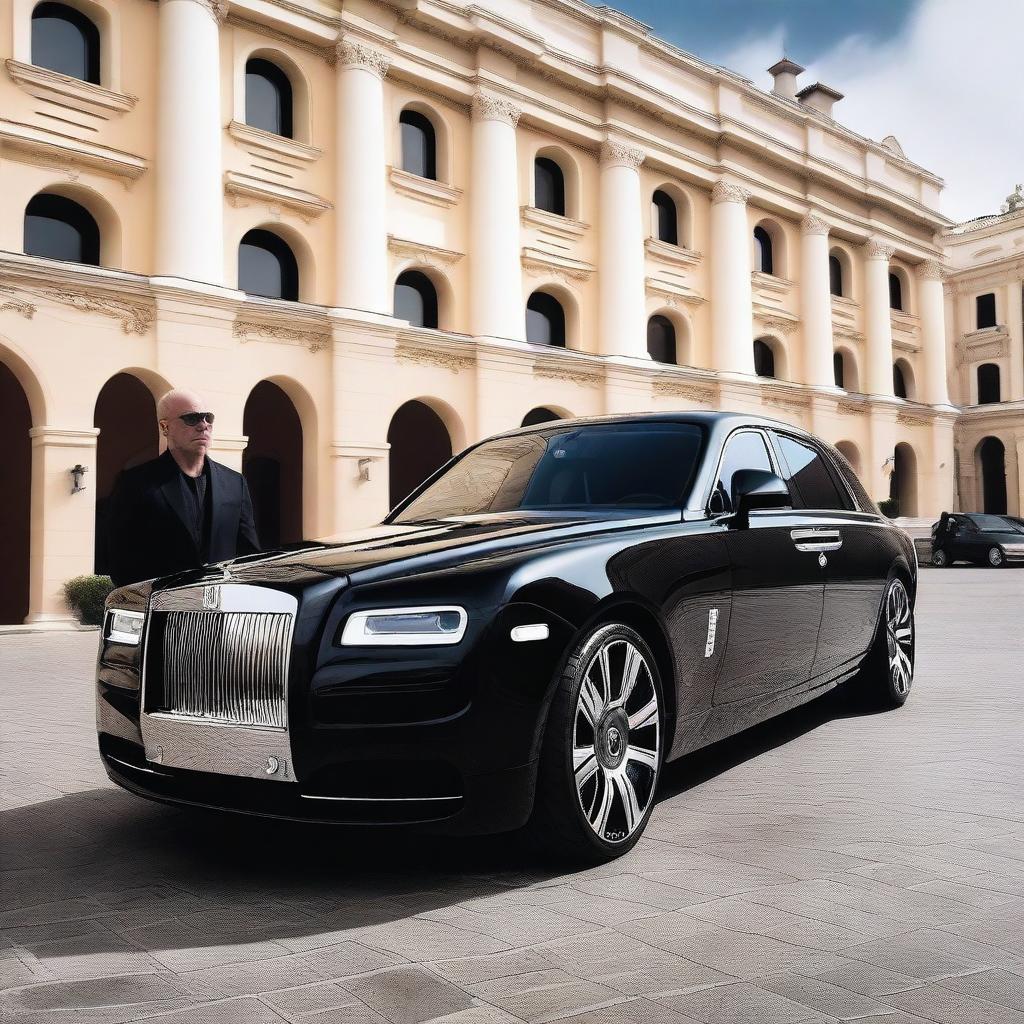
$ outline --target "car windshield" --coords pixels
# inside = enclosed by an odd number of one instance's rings
[[[978,514],[971,517],[971,521],[983,532],[1019,532],[1019,528],[1009,520],[999,516],[991,515]]]
[[[545,430],[495,439],[470,450],[390,521],[404,523],[492,512],[573,509],[664,509],[681,507],[697,467],[703,436],[702,428],[694,424],[675,422],[641,422],[585,425],[568,429],[552,424]]]

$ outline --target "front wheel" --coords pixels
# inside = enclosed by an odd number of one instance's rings
[[[652,812],[663,753],[664,730],[662,689],[655,659],[640,633],[619,622],[595,627],[578,643],[559,681],[551,706],[542,750],[533,815],[527,829],[533,838],[554,852],[577,861],[595,862],[612,860],[632,848],[642,834]]]
[[[935,550],[932,554],[932,565],[939,568],[948,567],[950,563],[950,561],[945,551],[941,548]]]
[[[869,706],[877,708],[897,708],[903,705],[909,696],[913,681],[916,635],[913,608],[907,588],[902,578],[893,575],[886,585],[874,641],[860,673],[860,693]]]
[[[1000,568],[1004,566],[1005,562],[1005,555],[1001,548],[997,546],[992,546],[987,553],[987,560],[989,565],[994,568]]]

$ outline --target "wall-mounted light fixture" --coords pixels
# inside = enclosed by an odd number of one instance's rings
[[[371,467],[374,460],[368,457],[358,459],[357,464],[360,481],[369,481],[371,478]]]
[[[81,464],[77,464],[69,470],[73,480],[72,494],[78,493],[86,489],[85,485],[81,482],[83,477],[88,471],[88,467]]]

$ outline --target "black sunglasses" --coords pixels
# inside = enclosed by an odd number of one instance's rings
[[[214,423],[215,415],[211,412],[188,412],[177,417],[190,427],[194,427],[204,420],[211,425]]]

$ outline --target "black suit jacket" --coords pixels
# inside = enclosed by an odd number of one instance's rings
[[[121,472],[110,500],[108,548],[111,578],[117,587],[201,566],[204,560],[189,527],[178,466],[169,452],[164,452],[159,458]],[[211,513],[208,562],[216,562],[260,551],[248,488],[242,475],[207,458],[209,468],[208,491]]]

